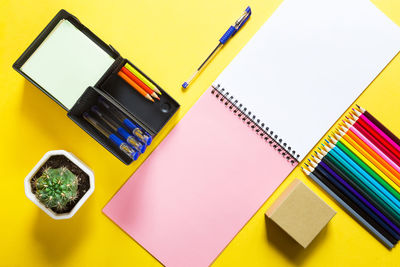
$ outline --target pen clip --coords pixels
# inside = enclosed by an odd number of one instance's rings
[[[238,30],[246,23],[252,12],[250,6],[248,6],[239,19],[236,20],[235,25],[235,30],[232,35],[232,36],[235,35]]]
[[[238,30],[244,25],[250,16],[251,14],[251,10],[249,6],[248,6],[244,12],[242,14],[239,19],[236,20],[233,26],[230,26],[228,30],[225,33],[220,39],[219,41],[221,44],[225,44],[231,37],[235,35]]]

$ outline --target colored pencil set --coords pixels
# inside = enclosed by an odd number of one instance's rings
[[[372,115],[364,109],[358,106],[352,111],[334,132],[320,146],[302,167],[303,171],[319,185],[362,225],[388,248],[393,248],[400,238],[400,140]]]
[[[126,63],[124,67],[123,66],[119,72],[118,71],[118,76],[120,77],[126,82],[134,89],[144,97],[149,100],[153,102],[154,102],[154,99],[160,100],[158,94],[161,95],[161,91],[156,86],[133,67],[130,64]]]

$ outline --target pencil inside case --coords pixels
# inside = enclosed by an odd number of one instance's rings
[[[71,109],[67,115],[90,135],[119,159],[127,165],[131,163],[133,159],[125,154],[121,149],[106,136],[83,118],[83,114],[90,111],[93,106],[99,106],[99,99],[106,101],[113,111],[123,115],[133,124],[149,137],[153,139],[175,113],[179,108],[179,104],[170,96],[157,85],[157,87],[160,91],[159,100],[152,102],[145,98],[127,82],[118,75],[122,67],[128,64],[151,82],[157,84],[126,59],[119,58],[108,71],[107,71],[96,85],[97,87],[89,87]],[[125,141],[120,132],[115,134],[123,141]],[[125,124],[120,126],[129,131],[129,126]],[[143,153],[140,148],[134,147],[139,153]]]
[[[157,132],[161,130],[165,123],[176,111],[179,107],[178,103],[170,97],[167,93],[157,86],[157,88],[161,91],[161,95],[157,95],[160,99],[153,102],[150,101],[145,98],[129,84],[124,80],[118,74],[125,65],[128,64],[146,78],[154,84],[156,84],[149,77],[142,72],[133,64],[124,58],[115,68],[100,87],[100,89],[119,101],[121,105],[125,106],[140,122],[145,122],[151,126],[153,132]]]

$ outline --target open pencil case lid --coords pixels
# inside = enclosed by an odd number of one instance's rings
[[[90,109],[90,105],[94,105],[100,96],[106,99],[111,104],[125,114],[150,135],[154,137],[164,126],[179,108],[179,104],[156,83],[136,66],[128,60],[122,57],[112,46],[108,45],[81,23],[76,17],[64,10],[60,10],[55,16],[17,60],[13,65],[14,69],[46,94],[68,112],[69,117],[84,130],[118,158],[126,164],[133,162],[82,118],[82,113]],[[118,76],[118,72],[125,64],[129,64],[153,84],[161,91],[160,100],[153,103],[147,100]]]

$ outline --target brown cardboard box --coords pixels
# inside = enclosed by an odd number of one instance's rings
[[[287,233],[303,247],[306,248],[317,235],[326,225],[336,213],[333,209],[329,206],[303,183],[299,180],[295,179],[278,198],[268,210],[265,215],[276,223],[281,228]]]

